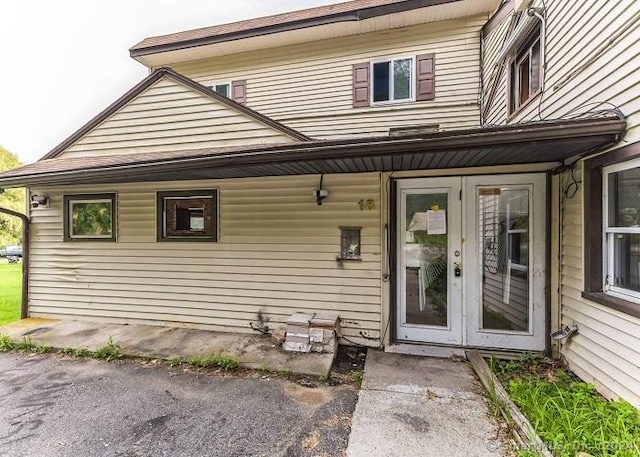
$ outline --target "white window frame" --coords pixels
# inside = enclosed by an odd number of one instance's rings
[[[542,91],[544,74],[544,45],[541,26],[536,26],[526,37],[519,46],[515,48],[509,60],[508,84],[509,88],[507,95],[508,110],[509,116],[517,113]],[[518,71],[520,64],[527,56],[529,58],[528,97],[524,101],[520,101],[520,80]],[[535,92],[532,92],[533,70],[532,68],[533,56],[532,50],[537,42],[539,46],[539,64],[538,77],[539,85]],[[517,59],[520,54],[523,54],[518,61]],[[515,78],[514,73],[518,73]]]
[[[640,167],[640,159],[635,159],[629,161],[608,166],[602,168],[603,182],[603,202],[602,206],[603,210],[603,282],[603,291],[613,296],[635,302],[640,304],[640,292],[635,291],[616,286],[612,284],[615,270],[614,243],[616,234],[640,234],[640,225],[636,227],[617,227],[609,225],[609,176],[614,173],[634,168]]]
[[[228,94],[227,98],[232,98],[232,86],[231,81],[216,81],[212,82],[207,82],[203,84],[204,86],[217,93],[218,93],[215,88],[216,86],[220,86],[225,85],[228,87]],[[221,95],[223,94],[218,94]]]
[[[397,56],[393,57],[382,58],[370,61],[370,98],[372,106],[379,105],[387,105],[391,104],[411,102],[415,101],[416,69],[416,56]],[[400,60],[411,60],[411,71],[409,87],[410,91],[410,94],[409,98],[401,99],[395,99],[393,79],[393,63]],[[390,100],[380,101],[375,101],[374,98],[375,88],[374,65],[381,63],[389,63],[390,67],[389,90]]]

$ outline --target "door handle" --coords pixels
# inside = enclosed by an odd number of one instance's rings
[[[454,262],[454,276],[457,277],[461,277],[462,272],[461,269],[461,263],[459,262]]]

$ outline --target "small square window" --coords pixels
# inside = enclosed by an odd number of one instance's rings
[[[542,64],[541,49],[540,28],[536,28],[522,46],[518,47],[510,65],[510,83],[509,112],[512,113],[516,111],[539,92],[541,88],[542,74]]]
[[[372,62],[372,69],[373,80],[372,89],[372,100],[375,102],[404,101],[413,99],[414,63],[414,58],[400,58],[386,61]]]
[[[218,190],[208,190],[180,191],[159,192],[157,197],[158,213],[158,241],[173,240],[217,241],[218,221]]]
[[[108,194],[97,194],[65,195],[63,199],[64,211],[64,237],[65,241],[116,241],[116,219],[115,208],[116,194],[110,193]]]

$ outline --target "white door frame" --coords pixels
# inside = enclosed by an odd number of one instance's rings
[[[398,341],[423,341],[427,340],[432,343],[452,345],[462,345],[462,277],[454,277],[454,262],[460,262],[462,253],[462,210],[460,198],[461,189],[461,181],[459,177],[447,178],[443,177],[429,178],[402,179],[397,181],[397,194],[396,198],[397,212],[396,224],[398,236],[396,236],[397,268],[396,280],[398,285],[396,300],[397,305],[396,334]],[[419,325],[408,323],[406,317],[406,272],[407,260],[405,247],[406,243],[404,225],[406,221],[406,207],[404,200],[406,195],[415,194],[427,194],[431,193],[448,193],[447,222],[447,277],[449,277],[447,295],[447,327]],[[458,258],[454,255],[458,252]]]
[[[465,326],[466,346],[537,351],[543,351],[546,346],[546,265],[546,221],[547,215],[546,184],[546,174],[525,174],[490,176],[475,176],[464,178],[465,220],[474,222],[466,225],[465,236],[465,254],[466,264],[464,286],[464,297],[466,312]],[[529,327],[527,331],[494,330],[482,329],[482,268],[481,247],[477,241],[479,237],[477,196],[479,188],[511,187],[529,189],[529,222],[530,246],[528,271],[529,291],[529,310],[528,323]]]
[[[412,178],[404,178],[396,180],[396,237],[394,241],[397,253],[396,260],[396,341],[500,349],[542,351],[546,346],[546,237],[547,203],[546,173],[523,173],[494,175]],[[529,290],[530,302],[528,331],[482,330],[482,259],[479,245],[477,191],[481,187],[501,187],[513,186],[529,189],[530,252],[529,259]],[[406,217],[405,195],[413,193],[449,192],[447,221],[448,227],[448,276],[449,280],[448,297],[448,321],[446,327],[414,325],[406,323],[406,262],[404,228]],[[462,277],[454,277],[454,262],[461,262]],[[455,258],[455,251],[462,255]]]

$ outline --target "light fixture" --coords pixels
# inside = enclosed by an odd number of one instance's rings
[[[30,196],[30,205],[32,209],[35,209],[39,207],[46,207],[50,204],[49,203],[50,200],[48,196],[34,194]]]
[[[574,322],[563,326],[561,329],[551,333],[550,336],[552,340],[559,342],[563,342],[578,332],[578,325]]]
[[[316,199],[316,203],[318,206],[322,205],[323,201],[328,197],[328,191],[323,189],[322,190],[323,178],[324,175],[321,175],[319,184],[318,189],[313,190],[313,194]]]

